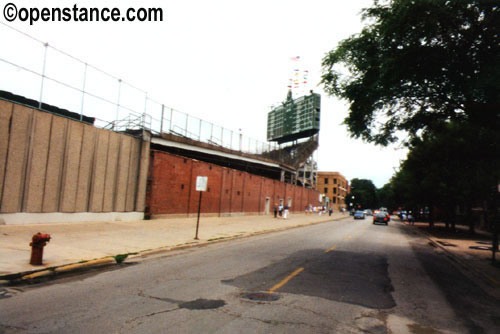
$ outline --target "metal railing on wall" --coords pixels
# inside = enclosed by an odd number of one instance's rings
[[[261,141],[245,136],[238,131],[234,131],[174,109],[151,98],[146,91],[131,84],[92,65],[0,21],[0,34],[3,46],[0,50],[0,89],[21,96],[38,101],[38,108],[43,109],[43,103],[72,111],[80,115],[80,121],[84,115],[95,118],[94,126],[119,131],[138,129],[146,129],[156,134],[169,133],[245,153],[260,154],[277,150],[279,146],[275,143]]]

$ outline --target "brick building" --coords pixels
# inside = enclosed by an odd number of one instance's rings
[[[346,208],[345,198],[349,191],[349,187],[348,182],[344,176],[338,172],[333,172],[319,171],[317,178],[317,185],[316,189],[322,194],[324,199],[324,203],[330,203],[334,211],[339,211],[343,208]]]

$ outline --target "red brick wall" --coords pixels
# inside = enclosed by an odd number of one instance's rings
[[[254,212],[256,213],[261,211],[260,209],[261,187],[263,178],[259,176],[253,175],[248,173],[244,173],[246,174],[245,180],[244,197],[244,205],[243,212]]]
[[[223,212],[225,213],[230,212],[231,208],[232,184],[233,175],[232,172],[233,170],[227,168],[223,168],[222,176],[221,189],[220,208],[218,212]]]
[[[244,179],[243,172],[236,170],[232,170],[232,196],[230,200],[231,201],[230,206],[230,212],[233,213],[242,212],[243,202],[243,194],[242,196]]]
[[[269,198],[269,211],[272,215],[274,204],[284,198],[284,204],[288,204],[288,198],[292,199],[292,212],[301,212],[310,203],[317,206],[319,192],[315,190],[300,187],[240,171],[170,154],[164,152],[152,150],[147,199],[148,213],[153,215],[172,214],[196,214],[198,210],[199,194],[196,190],[196,176],[208,176],[207,191],[202,193],[202,201],[201,212],[215,214],[240,213],[264,213],[266,198]]]
[[[160,154],[152,153],[152,154],[152,162],[153,166],[152,170],[150,169],[148,198],[150,202],[146,204],[150,208],[149,213],[154,214],[160,213],[165,214],[184,213],[188,212],[188,204],[190,193],[191,171],[193,160],[172,155]]]
[[[192,162],[191,185],[191,194],[189,202],[189,213],[197,213],[199,205],[199,192],[196,191],[196,180],[197,176],[208,176],[207,190],[202,195],[202,201],[201,212],[219,212],[220,202],[220,193],[221,185],[222,167],[210,164],[195,160]]]

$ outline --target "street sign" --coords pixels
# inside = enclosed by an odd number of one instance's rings
[[[207,191],[207,189],[208,177],[204,176],[197,176],[196,183],[196,191],[200,191],[199,204],[198,211],[198,215],[196,229],[195,240],[198,240],[198,236],[199,224],[201,208],[202,194],[202,192]]]
[[[197,176],[196,183],[196,191],[206,191],[207,189],[208,177],[204,176]]]

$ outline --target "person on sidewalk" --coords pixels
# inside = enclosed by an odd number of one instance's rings
[[[329,216],[331,216],[333,212],[333,211],[332,207],[329,207]]]
[[[410,225],[414,225],[415,221],[411,211],[408,214],[407,218]]]
[[[278,205],[279,204],[275,203],[273,211],[274,215],[274,218],[277,218],[278,210]]]
[[[279,207],[279,217],[282,218],[283,216],[283,206],[280,202]]]
[[[289,207],[287,204],[284,208],[284,219],[287,219],[289,214]]]

